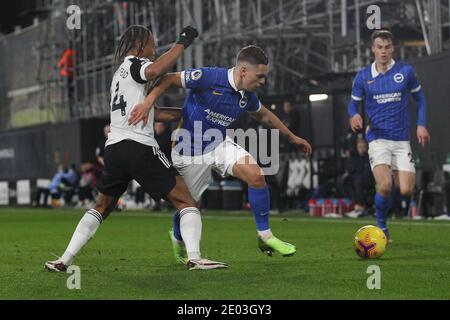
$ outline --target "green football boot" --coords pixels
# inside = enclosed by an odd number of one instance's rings
[[[186,249],[183,242],[177,241],[174,236],[173,230],[172,228],[169,232],[169,236],[172,244],[173,253],[176,261],[181,264],[186,265],[188,261]]]
[[[264,241],[260,238],[258,238],[258,245],[261,251],[269,256],[272,256],[273,252],[277,252],[281,254],[282,256],[287,257],[294,255],[296,251],[296,247],[293,245],[289,243],[282,241],[274,236],[273,236],[266,241]]]

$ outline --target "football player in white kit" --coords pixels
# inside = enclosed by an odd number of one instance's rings
[[[87,211],[80,221],[64,254],[57,261],[47,261],[44,266],[51,271],[64,272],[84,245],[92,238],[100,225],[108,216],[115,207],[120,196],[125,192],[130,181],[134,179],[156,200],[167,198],[179,211],[184,213],[181,223],[181,232],[185,238],[196,237],[197,230],[185,226],[191,226],[190,220],[200,220],[200,214],[182,178],[161,151],[154,137],[153,123],[156,110],[151,111],[148,117],[148,121],[139,123],[133,126],[128,125],[128,116],[133,106],[143,101],[146,96],[146,83],[156,79],[170,70],[184,51],[194,40],[198,35],[197,30],[189,26],[183,29],[177,42],[173,47],[159,58],[155,60],[155,42],[152,34],[146,27],[135,25],[129,27],[122,36],[116,52],[116,58],[122,61],[113,78],[111,86],[111,131],[106,142],[104,158],[105,165],[99,184],[99,194],[97,198],[95,207]],[[201,259],[199,246],[191,246],[187,248],[189,260],[187,264],[188,269],[210,269],[226,267],[226,264],[205,259]]]

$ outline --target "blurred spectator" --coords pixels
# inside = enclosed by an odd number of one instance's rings
[[[99,139],[96,150],[96,157],[97,161],[101,166],[103,169],[104,165],[104,155],[105,143],[108,138],[108,135],[110,131],[110,126],[108,123],[106,126],[105,124],[103,131],[104,131],[102,137]]]
[[[361,139],[364,139],[364,134],[360,133],[357,133],[353,132],[351,128],[348,128],[348,129],[341,138],[340,141],[341,157],[344,158],[348,158],[357,153],[357,141]]]
[[[295,134],[297,135],[299,134],[300,120],[300,116],[298,112],[294,107],[290,100],[285,100],[283,103],[283,111],[279,115],[281,120],[286,127]],[[293,152],[297,151],[296,147],[287,140],[284,136],[280,136],[280,152]]]
[[[72,48],[67,48],[61,57],[59,61],[58,66],[60,69],[60,75],[67,80],[67,89],[69,101],[73,101],[74,87],[73,83],[74,67],[74,60],[75,50],[71,49]]]
[[[47,188],[38,188],[36,198],[36,205],[40,207],[40,199],[42,194],[44,194],[44,201],[43,206],[46,207],[48,195],[50,194],[52,198],[52,207],[60,207],[61,205],[60,199],[63,195],[65,203],[70,203],[72,197],[78,180],[78,176],[76,170],[75,165],[72,165],[70,169],[65,168],[62,164],[59,164],[56,172],[52,179]]]
[[[425,181],[422,181],[423,185],[418,191],[417,197],[418,199],[423,198],[419,201],[419,209],[421,216],[427,218],[432,217],[439,220],[450,220],[448,213],[448,207],[447,190],[449,183],[446,177],[446,172],[444,172],[440,164],[436,163],[435,165],[434,174],[430,171],[426,173],[427,178],[421,178]],[[403,197],[396,201],[397,206],[393,206],[394,213],[398,213],[400,208],[403,211],[400,213],[405,216],[408,212],[409,207],[405,203],[408,199],[408,204],[410,199]],[[402,205],[401,207],[398,206],[398,201],[401,201]]]
[[[81,166],[81,176],[78,188],[78,192],[79,202],[77,203],[77,207],[82,208],[86,207],[89,208],[93,207],[94,203],[94,189],[96,186],[96,178],[94,166],[92,163],[83,163]]]
[[[279,140],[279,169],[276,175],[266,176],[266,180],[271,190],[271,205],[272,209],[271,213],[275,214],[284,210],[287,206],[287,197],[286,193],[289,171],[289,165],[290,153],[297,152],[296,147],[290,143],[286,137],[280,135]],[[300,116],[298,112],[294,107],[291,101],[286,99],[283,103],[282,108],[276,108],[274,104],[271,108],[272,110],[278,116],[285,126],[289,128],[293,133],[297,135],[299,134]]]
[[[72,198],[78,185],[79,179],[79,174],[77,171],[75,164],[74,165],[73,163],[69,169],[65,169],[61,178],[61,182],[59,188],[59,193],[60,191],[62,197],[64,197],[64,201],[65,205],[70,205],[72,200]]]
[[[62,77],[66,77],[71,79],[73,78],[74,62],[74,57],[75,51],[70,48],[67,48],[64,53],[61,57],[59,61],[58,66],[60,69],[60,74]]]
[[[59,164],[57,168],[57,172],[56,172],[48,186],[44,188],[45,187],[39,187],[37,188],[36,201],[36,206],[38,207],[42,206],[40,201],[43,194],[45,196],[44,197],[42,205],[44,207],[48,207],[47,203],[50,192],[52,190],[54,195],[56,195],[57,187],[59,186],[63,172],[63,165]],[[52,204],[53,202],[53,194],[52,196]]]
[[[364,133],[357,133],[353,132],[351,128],[347,128],[349,129],[341,136],[339,143],[340,152],[340,156],[337,164],[339,173],[344,172],[347,168],[348,159],[357,153],[357,141],[360,139],[364,139]]]
[[[347,165],[347,169],[343,176],[344,183],[347,187],[355,206],[353,211],[346,215],[350,217],[356,217],[367,214],[367,209],[370,204],[370,199],[372,198],[375,191],[375,185],[369,161],[367,142],[362,138],[358,138],[356,145],[356,154],[353,154],[348,160]]]

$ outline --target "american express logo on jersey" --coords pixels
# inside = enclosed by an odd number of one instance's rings
[[[206,117],[206,119],[214,123],[220,124],[220,125],[228,127],[231,123],[235,121],[236,119],[226,115],[209,110],[211,109],[207,109],[203,111],[208,114]]]
[[[377,100],[377,103],[380,104],[388,103],[393,102],[400,102],[402,99],[402,92],[396,92],[394,93],[390,93],[374,95],[373,98],[373,99]]]

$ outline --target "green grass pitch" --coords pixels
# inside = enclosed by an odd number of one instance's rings
[[[81,290],[69,290],[66,286],[68,274],[47,272],[43,267],[44,261],[55,258],[50,253],[62,254],[83,211],[79,210],[47,210],[2,208],[0,214],[0,299],[450,299],[450,223],[442,221],[390,221],[390,229],[394,242],[380,260],[360,260],[352,249],[352,238],[358,227],[375,222],[370,220],[338,220],[314,219],[296,214],[271,217],[271,227],[275,234],[282,239],[298,246],[297,255],[288,258],[264,256],[258,249],[254,222],[250,213],[209,212],[203,216],[202,255],[230,263],[229,270],[189,271],[174,261],[168,236],[172,218],[170,213],[159,214],[148,212],[116,212],[101,226],[96,235],[82,251],[74,263],[81,268]],[[374,263],[381,268],[381,290],[369,290],[366,285],[368,277],[367,268]]]

